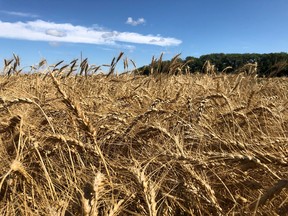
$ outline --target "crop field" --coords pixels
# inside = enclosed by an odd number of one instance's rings
[[[61,74],[56,69],[48,73],[9,73],[0,75],[0,215],[83,215],[87,216],[106,215],[239,215],[287,215],[288,207],[288,78],[263,78],[239,72],[235,74],[193,74],[181,75],[157,74],[146,76],[128,73],[118,75],[113,72],[106,74],[97,73],[93,74]]]

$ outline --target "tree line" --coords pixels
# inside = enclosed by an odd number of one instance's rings
[[[216,73],[221,72],[229,73],[242,72],[243,67],[248,64],[252,64],[257,65],[257,74],[264,77],[287,76],[288,74],[288,53],[283,52],[279,53],[275,53],[261,54],[256,53],[236,54],[232,54],[216,53],[205,55],[203,55],[198,58],[189,56],[184,59],[179,58],[166,61],[162,61],[162,54],[159,60],[152,60],[150,65],[138,69],[143,74],[151,74],[151,69],[160,73],[167,73],[171,67],[177,66],[175,73],[179,72],[183,73],[183,72],[187,73],[203,72],[203,66],[209,61]]]

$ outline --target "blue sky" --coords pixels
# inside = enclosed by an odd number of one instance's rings
[[[178,53],[182,53],[181,57],[193,56],[198,57],[205,54],[214,53],[255,53],[288,52],[288,0],[165,0],[147,0],[143,1],[131,0],[106,0],[102,1],[90,0],[0,0],[0,59],[11,58],[14,53],[20,56],[22,63],[22,67],[38,63],[42,58],[46,58],[50,65],[62,60],[67,62],[80,57],[81,51],[84,58],[88,57],[89,63],[98,65],[110,63],[113,57],[118,55],[121,50],[127,57],[135,61],[138,67],[150,62],[153,55],[159,57],[163,51],[165,59],[170,59]]]

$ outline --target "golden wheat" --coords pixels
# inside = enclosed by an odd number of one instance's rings
[[[203,69],[207,74],[182,74],[187,66],[180,63],[177,54],[171,61],[167,68],[163,67],[163,58],[152,58],[150,76],[140,76],[135,63],[131,60],[134,70],[128,73],[128,58],[123,59],[125,74],[117,75],[116,66],[123,57],[122,51],[109,65],[107,74],[96,73],[102,66],[91,66],[86,58],[77,65],[77,59],[67,64],[61,61],[49,67],[44,59],[32,69],[35,74],[20,74],[19,57],[15,55],[12,59],[4,61],[4,70],[0,79],[0,215],[159,215],[284,215],[288,210],[287,196],[288,132],[288,82],[287,78],[259,78],[255,76],[252,65],[246,68],[248,74],[242,73],[228,75],[217,73],[211,63],[207,61]],[[167,74],[161,74],[166,70]]]

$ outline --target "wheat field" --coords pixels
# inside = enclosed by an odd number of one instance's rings
[[[288,209],[288,78],[260,78],[242,73],[232,74],[202,74],[176,75],[158,74],[151,76],[142,76],[129,73],[118,75],[112,73],[87,75],[62,75],[53,71],[47,74],[39,73],[27,74],[19,73],[0,75],[0,215],[82,215],[87,216],[110,215],[287,215]]]

